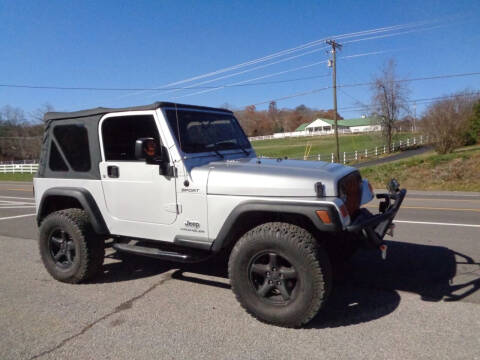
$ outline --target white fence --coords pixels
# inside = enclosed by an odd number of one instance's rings
[[[281,133],[277,133],[270,135],[251,137],[247,138],[251,141],[264,140],[283,138],[291,137],[296,138],[301,137],[318,136],[333,135],[335,130],[330,130],[328,131],[318,131],[314,132],[304,131],[289,132]],[[353,132],[349,129],[339,129],[338,132],[340,134],[350,134]]]
[[[38,169],[38,164],[36,163],[32,163],[28,164],[0,164],[0,174],[5,173],[35,173]]]
[[[387,145],[383,145],[365,149],[352,151],[353,152],[340,152],[340,158],[338,162],[342,162],[344,164],[361,162],[380,157],[388,153]],[[397,141],[392,143],[390,153],[409,149],[410,148],[414,148],[428,144],[429,142],[428,136],[419,135],[415,137]],[[320,154],[304,156],[303,160],[313,160],[335,162],[335,153],[330,153],[328,154]]]
[[[388,152],[387,145],[383,145],[370,148],[352,151],[353,152],[340,152],[340,158],[338,162],[345,164],[350,163],[354,163],[366,161],[383,156]],[[409,149],[427,145],[429,142],[428,136],[419,135],[415,137],[401,140],[392,143],[390,153]],[[325,153],[323,154],[316,154],[312,155],[308,154],[300,159],[306,160],[315,160],[320,161],[335,162],[335,153]],[[258,156],[264,158],[268,158],[259,154]],[[300,158],[290,158],[293,159],[298,159]]]

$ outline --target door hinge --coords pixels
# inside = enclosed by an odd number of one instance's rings
[[[172,203],[168,204],[167,203],[164,207],[164,209],[168,212],[179,214],[181,213],[182,208],[180,204]]]

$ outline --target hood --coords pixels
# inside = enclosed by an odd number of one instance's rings
[[[314,184],[320,181],[324,186],[325,196],[337,196],[337,181],[357,169],[335,163],[315,161],[268,159],[248,158],[250,159],[227,160],[212,162],[204,166],[209,169],[207,194],[251,196],[311,197],[316,196]]]

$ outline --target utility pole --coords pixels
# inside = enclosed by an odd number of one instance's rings
[[[414,103],[414,110],[413,125],[413,131],[416,132],[416,110],[417,106],[415,101]]]
[[[326,43],[332,47],[331,54],[332,52],[332,61],[329,61],[329,67],[333,68],[332,76],[333,86],[333,91],[334,113],[334,121],[336,145],[336,161],[339,162],[340,160],[340,156],[338,132],[337,108],[337,102],[336,79],[336,50],[338,47],[339,51],[342,47],[342,45],[338,43],[334,40],[327,40]]]

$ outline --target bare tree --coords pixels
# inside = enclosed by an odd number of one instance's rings
[[[441,154],[450,153],[456,148],[464,145],[466,141],[466,135],[471,127],[470,120],[474,112],[474,105],[479,99],[478,94],[467,91],[457,93],[450,98],[438,101],[430,105],[427,109],[422,119],[421,124],[423,131],[427,134],[434,145],[436,151]]]
[[[23,110],[8,105],[0,108],[0,161],[7,160],[15,160],[38,159],[41,143],[41,136],[43,132],[43,124],[32,124],[27,118]]]
[[[36,122],[42,123],[45,113],[54,111],[54,107],[49,103],[45,103],[39,108],[31,112],[30,116],[33,121]]]
[[[2,142],[0,145],[0,155],[3,157],[8,157],[13,159],[22,158],[25,156],[25,151],[24,144],[22,140],[23,134],[23,128],[26,121],[25,113],[22,109],[6,105],[0,109],[0,135],[2,138]]]
[[[398,81],[396,70],[396,62],[391,58],[383,67],[379,75],[375,77],[372,87],[372,94],[371,107],[373,117],[378,118],[379,123],[382,127],[383,135],[390,153],[395,124],[403,113],[408,113],[408,97],[409,91],[406,83]]]

